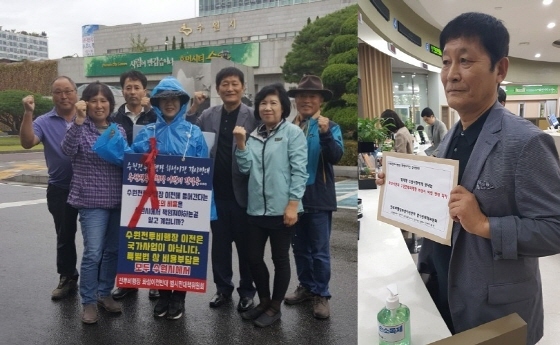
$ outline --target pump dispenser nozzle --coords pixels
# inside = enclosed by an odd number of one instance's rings
[[[393,310],[398,308],[400,304],[399,299],[397,285],[395,284],[391,284],[386,287],[389,291],[389,295],[386,300],[386,308],[390,310]]]

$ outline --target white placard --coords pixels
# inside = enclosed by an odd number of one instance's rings
[[[385,176],[385,184],[381,187],[378,211],[378,220],[382,221],[446,245],[450,245],[451,240],[452,222],[448,206],[450,191],[457,185],[458,175],[458,161],[454,160],[389,152],[384,152],[383,169]]]

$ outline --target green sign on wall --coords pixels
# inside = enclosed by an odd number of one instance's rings
[[[554,94],[558,94],[558,85],[526,85],[528,86],[520,85],[506,85],[506,95],[533,95]]]
[[[201,63],[209,63],[213,57],[222,57],[237,63],[258,68],[260,59],[259,50],[259,43],[246,43],[241,44],[202,47],[154,52],[136,53],[111,55],[88,57],[84,57],[85,71],[86,77],[105,76],[115,76],[131,69],[136,69],[145,74],[171,74],[173,61],[185,61]]]

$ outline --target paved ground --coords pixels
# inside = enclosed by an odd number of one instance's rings
[[[357,296],[356,292],[357,268],[356,240],[357,236],[356,210],[352,203],[351,183],[336,183],[340,193],[338,200],[349,204],[349,209],[342,208],[334,214],[332,240],[331,318],[326,321],[315,320],[311,314],[311,304],[283,307],[283,316],[280,322],[266,329],[259,329],[241,319],[235,309],[237,296],[232,303],[216,310],[208,308],[208,302],[214,292],[212,287],[204,294],[188,293],[186,303],[186,316],[178,321],[157,320],[152,317],[153,301],[149,301],[146,290],[124,300],[124,314],[115,318],[103,312],[97,325],[87,326],[82,324],[79,318],[81,307],[78,294],[74,294],[67,300],[56,302],[50,300],[50,293],[57,283],[55,268],[54,232],[51,215],[47,211],[44,186],[33,184],[21,184],[13,181],[26,175],[38,177],[45,173],[42,153],[0,154],[0,179],[8,178],[12,181],[0,184],[0,295],[4,297],[0,301],[0,344],[239,344],[355,344],[357,340]],[[297,286],[294,266],[289,291]],[[80,234],[77,239],[80,255],[82,250]],[[208,267],[208,277],[211,282],[211,267]]]

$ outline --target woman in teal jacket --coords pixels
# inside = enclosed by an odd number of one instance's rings
[[[303,212],[302,200],[308,175],[306,171],[307,159],[307,145],[305,136],[299,127],[284,120],[290,113],[290,100],[286,91],[281,84],[273,84],[263,88],[255,97],[255,117],[263,123],[248,136],[243,127],[238,126],[233,130],[237,143],[236,158],[241,172],[249,175],[248,206],[247,210],[250,225],[249,236],[249,263],[260,301],[258,306],[240,315],[245,319],[253,320],[254,324],[261,327],[269,326],[281,317],[280,307],[290,281],[289,249],[293,232],[293,225],[298,221],[298,213]],[[269,272],[264,261],[264,248],[269,237],[275,273],[273,291],[271,296],[269,280]]]

